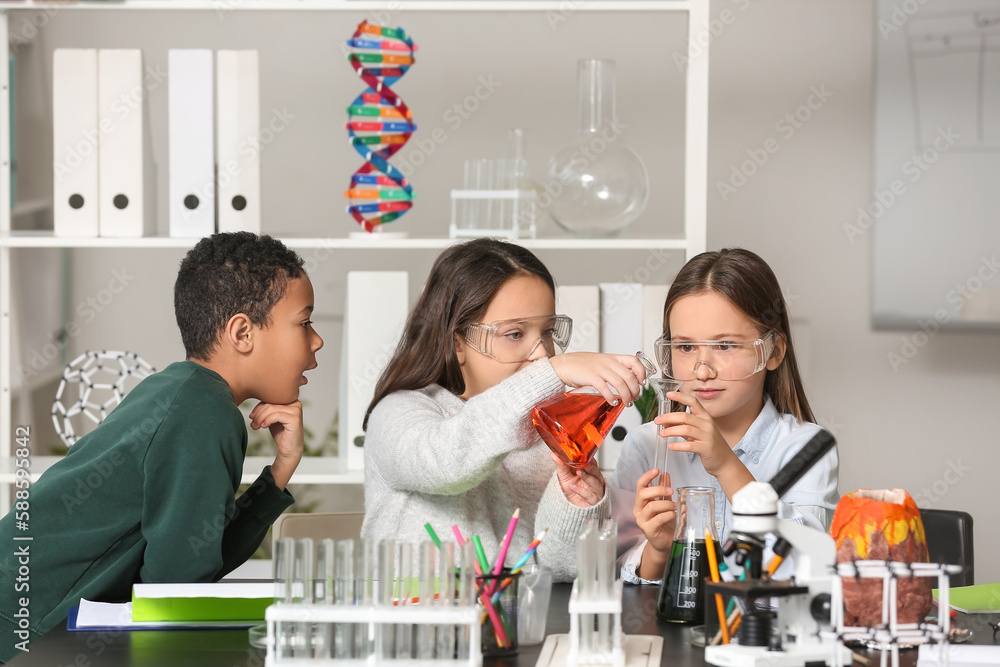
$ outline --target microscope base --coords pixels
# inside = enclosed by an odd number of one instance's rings
[[[721,667],[811,667],[848,665],[852,664],[852,652],[845,647],[836,648],[832,645],[790,646],[781,651],[770,651],[765,647],[748,647],[732,644],[719,646],[710,646],[705,648],[705,659],[707,663]],[[834,651],[838,651],[839,656],[834,656]]]

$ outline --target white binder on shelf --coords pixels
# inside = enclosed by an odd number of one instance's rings
[[[53,202],[54,235],[65,237],[94,237],[98,235],[99,223],[99,152],[100,136],[98,114],[98,62],[96,49],[56,49],[53,54]]]
[[[217,123],[216,127],[217,161],[218,230],[222,232],[249,231],[257,233],[261,232],[260,171],[260,145],[259,141],[260,111],[258,52],[251,50],[219,50],[216,55]]]
[[[375,386],[397,345],[408,314],[408,273],[399,271],[352,271],[347,273],[340,376],[340,446],[339,455],[349,471],[364,468],[364,431],[362,426],[365,412],[373,397]]]
[[[600,352],[600,336],[601,316],[599,291],[597,285],[588,285],[572,286],[558,285],[556,291],[556,310],[558,314],[564,314],[570,316],[573,321],[573,327],[571,340],[566,352]]]
[[[601,318],[601,353],[634,355],[643,346],[643,285],[636,283],[600,283]],[[598,454],[599,465],[602,470],[613,471],[617,462],[625,436],[630,431],[642,424],[642,418],[634,404],[623,411],[600,448]]]
[[[213,52],[206,49],[170,49],[168,53],[169,88],[168,93],[169,161],[169,236],[203,238],[215,232],[214,117]]]
[[[153,234],[155,230],[155,174],[152,162],[142,51],[138,49],[99,49],[98,54],[98,117],[102,135],[99,153],[99,232],[101,236],[116,237],[139,237]]]

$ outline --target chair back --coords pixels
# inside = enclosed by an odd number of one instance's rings
[[[973,522],[972,516],[966,512],[953,510],[920,509],[928,547],[929,562],[963,565],[962,573],[950,575],[950,587],[974,585],[974,555]]]
[[[336,540],[347,539],[359,539],[364,516],[363,511],[354,513],[294,513],[282,514],[274,523],[272,533],[274,541],[286,537],[297,539],[308,537],[317,540],[328,538]]]

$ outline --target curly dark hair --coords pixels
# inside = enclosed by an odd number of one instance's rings
[[[302,258],[279,241],[267,235],[258,235],[248,232],[216,233],[202,239],[189,251],[181,262],[174,289],[175,315],[187,357],[191,359],[208,359],[216,347],[226,323],[237,313],[246,314],[255,325],[269,326],[271,309],[283,296],[289,281],[305,274]]]

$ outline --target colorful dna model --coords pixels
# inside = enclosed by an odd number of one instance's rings
[[[412,187],[397,168],[387,161],[405,145],[416,128],[409,108],[391,88],[408,70],[414,62],[413,54],[417,47],[401,28],[382,27],[363,21],[347,42],[348,52],[347,59],[368,88],[355,99],[347,109],[349,118],[346,125],[352,146],[366,161],[352,176],[350,187],[344,194],[350,201],[347,211],[367,232],[373,232],[377,226],[397,219],[412,207],[413,193]]]

